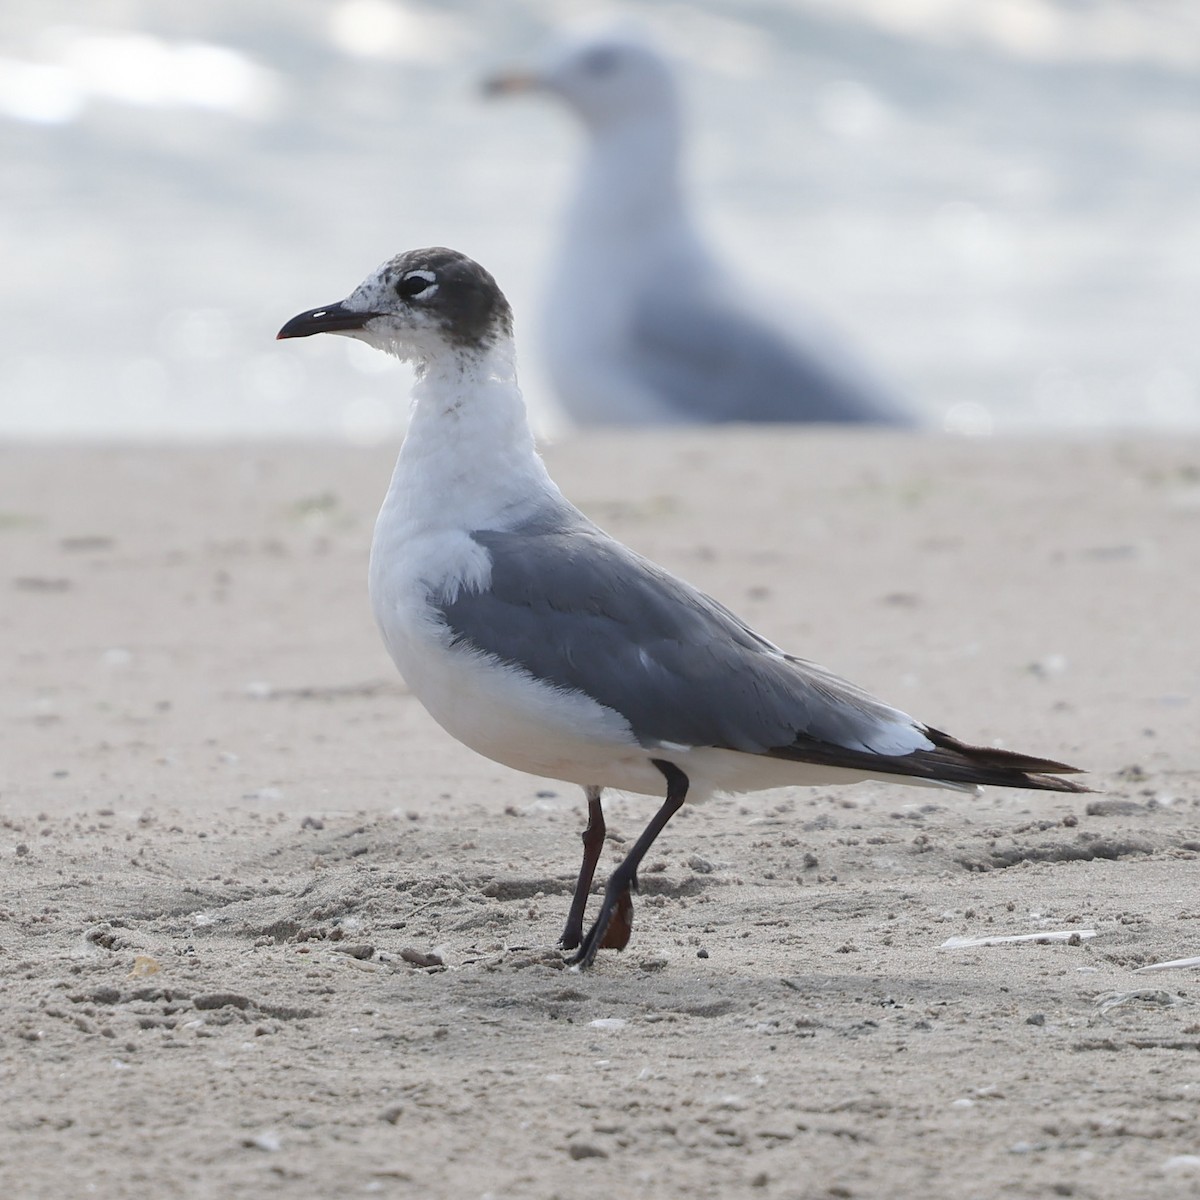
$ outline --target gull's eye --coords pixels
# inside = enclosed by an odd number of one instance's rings
[[[584,67],[588,73],[597,76],[605,76],[611,74],[619,64],[619,52],[611,47],[598,47],[588,52],[583,61]]]
[[[436,276],[433,272],[421,270],[413,270],[405,274],[396,285],[396,292],[403,299],[429,299],[437,290]]]

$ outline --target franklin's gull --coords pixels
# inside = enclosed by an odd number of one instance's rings
[[[369,576],[373,608],[387,647],[410,688],[444,730],[476,751],[515,769],[584,786],[588,807],[583,862],[560,944],[588,967],[600,947],[627,945],[639,863],[684,799],[797,785],[847,783],[870,779],[971,789],[979,783],[1068,792],[1088,789],[1057,777],[1077,768],[1006,750],[970,746],[905,714],[813,663],[794,657],[757,634],[726,608],[608,536],[562,496],[536,451],[516,376],[510,307],[490,274],[458,252],[436,247],[404,253],[384,264],[343,301],[305,312],[284,324],[279,339],[329,332],[350,336],[416,364],[412,417],[374,533]],[[667,797],[608,883],[598,916],[584,935],[583,914],[606,832],[600,798],[605,787]]]
[[[755,287],[742,270],[734,274],[718,267],[694,229],[679,174],[684,124],[672,69],[651,43],[622,31],[571,42],[537,71],[501,73],[484,84],[494,96],[534,90],[560,100],[581,119],[589,139],[583,165],[567,215],[545,305],[545,353],[551,379],[566,413],[579,424],[652,425],[727,422],[841,422],[910,423],[901,406],[849,351],[795,307],[772,322],[763,305],[746,302]]]

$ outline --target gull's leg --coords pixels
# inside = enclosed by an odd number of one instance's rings
[[[566,950],[573,950],[580,946],[583,933],[583,920],[588,896],[606,835],[606,827],[601,802],[602,788],[588,785],[585,789],[588,806],[588,823],[582,834],[583,858],[566,924],[559,940],[559,946]]]
[[[628,945],[632,931],[633,909],[630,887],[626,887],[616,899],[615,906],[602,939],[599,944],[599,948],[610,948],[622,950]]]
[[[689,779],[677,766],[665,760],[651,760],[668,782],[666,799],[626,857],[613,872],[608,881],[600,913],[584,938],[578,952],[568,961],[583,968],[590,966],[599,947],[616,944],[608,939],[615,922],[626,920],[624,939],[616,948],[622,948],[627,941],[632,909],[629,892],[637,887],[637,870],[644,856],[658,835],[684,802],[689,786]]]

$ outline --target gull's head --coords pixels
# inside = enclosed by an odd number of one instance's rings
[[[646,39],[633,32],[625,30],[576,39],[558,51],[537,70],[505,72],[485,80],[484,91],[492,96],[538,91],[553,95],[573,109],[589,129],[597,133],[648,118],[675,119],[678,100],[672,70],[663,55]]]
[[[491,274],[465,255],[450,249],[436,247],[405,252],[384,263],[342,301],[303,312],[286,323],[276,337],[280,339],[305,337],[326,332],[353,337],[405,360],[422,364],[447,355],[477,356],[512,337],[512,313],[507,301]]]

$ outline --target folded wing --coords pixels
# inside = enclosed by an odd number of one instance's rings
[[[713,747],[798,761],[950,782],[1078,790],[1078,786],[1045,777],[1074,769],[1062,764],[1003,751],[971,747],[921,723],[813,663],[784,654],[715,601],[614,541],[583,517],[560,517],[510,532],[478,531],[470,535],[493,557],[490,586],[476,592],[464,591],[439,605],[455,642],[481,651],[564,690],[581,692],[625,717],[639,742],[648,748],[676,745]]]

